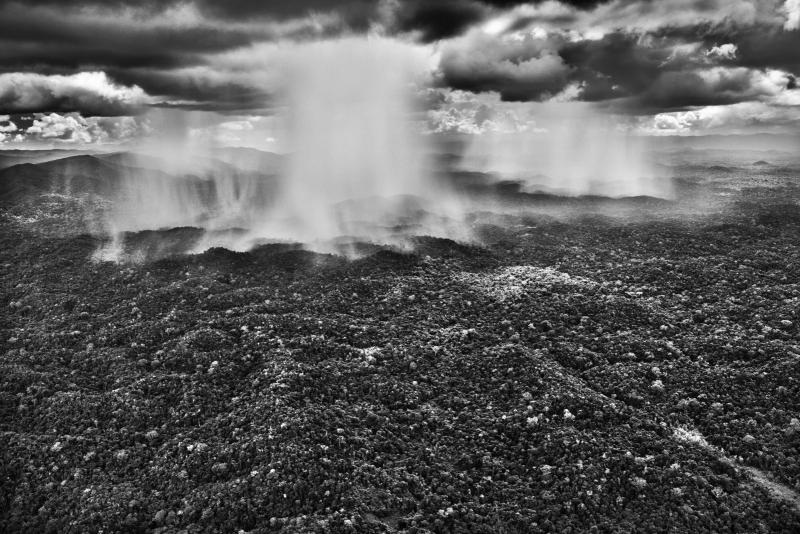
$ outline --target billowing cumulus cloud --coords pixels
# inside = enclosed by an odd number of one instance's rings
[[[77,113],[69,113],[61,114],[53,112],[46,114],[34,114],[29,126],[20,132],[20,139],[29,142],[41,142],[52,145],[77,145],[110,144],[121,143],[135,139],[150,132],[146,120],[136,117],[84,117]]]
[[[706,52],[706,55],[717,58],[728,59],[730,60],[735,58],[737,50],[737,45],[730,43],[726,43],[721,45],[713,47]]]
[[[453,133],[478,135],[488,132],[513,133],[536,130],[536,120],[529,106],[519,102],[501,101],[499,94],[494,92],[475,94],[466,91],[435,89],[441,99],[439,108],[427,112],[427,130],[432,133]]]
[[[439,68],[444,84],[453,88],[476,92],[497,91],[504,100],[517,101],[540,100],[548,98],[561,91],[569,82],[570,69],[551,42],[547,39],[529,35],[518,38],[499,39],[483,31],[478,30],[443,46]]]
[[[68,75],[45,75],[34,73],[8,73],[0,74],[0,110],[18,113],[47,111],[71,112],[76,111],[86,115],[109,116],[130,114],[148,102],[148,97],[141,88],[135,86],[129,87],[115,84],[102,72],[84,72]]]

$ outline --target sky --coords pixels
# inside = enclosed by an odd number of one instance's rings
[[[416,58],[415,90],[419,105],[416,123],[425,133],[469,136],[542,129],[541,112],[555,106],[587,107],[612,119],[617,128],[648,136],[800,132],[800,0],[553,0],[526,2],[511,0],[225,0],[143,0],[0,0],[0,148],[111,146],[173,132],[226,145],[280,150],[280,95],[287,64],[309,55],[297,51],[322,49],[340,39],[362,39],[369,43],[392,42]]]

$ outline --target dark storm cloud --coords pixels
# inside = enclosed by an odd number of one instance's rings
[[[260,86],[257,78],[241,74],[241,66],[226,65],[228,53],[257,52],[259,44],[280,40],[299,41],[374,30],[425,43],[440,41],[441,59],[436,77],[439,86],[475,92],[495,91],[505,101],[538,101],[579,86],[579,99],[610,104],[633,114],[763,98],[771,89],[753,72],[776,68],[796,77],[800,74],[800,31],[784,30],[779,0],[751,3],[746,0],[681,0],[677,19],[666,4],[652,0],[573,0],[559,2],[504,0],[300,0],[280,2],[255,0],[147,0],[136,2],[117,0],[0,0],[0,73],[24,72],[60,76],[89,71],[107,73],[109,84],[142,89],[148,105],[166,105],[225,111],[261,110],[269,106],[269,90]],[[39,111],[54,110],[109,115],[131,108],[129,102],[105,102],[89,88],[48,98],[48,83],[39,83],[27,108],[20,108],[19,89],[8,89],[0,107]],[[481,31],[482,25],[500,16],[502,29],[491,35]],[[584,38],[580,32],[602,27],[601,38]],[[736,53],[714,54],[708,51],[723,44]],[[534,37],[530,30],[539,26],[547,28],[546,36]],[[785,87],[796,86],[796,78],[785,76]],[[713,67],[729,68],[708,74]]]
[[[245,20],[257,17],[276,19],[284,19],[302,17],[312,13],[339,12],[352,19],[369,18],[380,4],[380,0],[287,0],[283,1],[261,0],[189,0],[201,12],[210,16],[234,20]],[[127,8],[133,6],[155,14],[185,2],[178,0],[142,0],[134,3],[129,0],[23,0],[0,0],[0,6],[15,4],[56,8],[80,8],[91,7],[109,9]],[[451,8],[477,3],[489,8],[506,9],[525,4],[539,4],[548,0],[399,0],[395,3],[400,10],[411,11],[444,5]],[[582,9],[589,9],[611,0],[560,0],[562,4]]]
[[[781,89],[792,89],[800,64],[800,31],[785,31],[779,27],[746,26],[706,24],[698,27],[670,28],[652,32],[622,30],[612,31],[597,39],[573,39],[558,31],[550,31],[545,37],[524,33],[503,40],[475,32],[444,47],[440,67],[442,85],[474,92],[495,91],[506,101],[541,101],[571,86],[580,88],[579,98],[584,101],[597,102],[626,113],[643,114],[687,109],[699,106],[723,105],[777,96]],[[768,69],[778,69],[779,73],[768,75]]]
[[[661,73],[655,81],[644,91],[636,95],[629,100],[621,103],[621,107],[640,113],[683,110],[692,107],[714,106],[732,104],[774,96],[784,87],[789,85],[789,77],[771,80],[758,73],[742,67],[731,69],[716,69],[694,72],[686,72],[674,71]]]
[[[73,69],[110,66],[117,67],[171,67],[197,64],[201,62],[200,55],[228,50],[247,45],[258,39],[269,37],[267,32],[258,33],[221,24],[196,26],[161,24],[158,19],[138,21],[130,17],[97,17],[85,12],[62,12],[58,10],[31,10],[14,3],[4,6],[0,3],[0,69],[7,71],[29,68]]]
[[[456,0],[429,2],[421,0],[410,5],[410,9],[399,14],[399,30],[404,31],[419,31],[422,40],[427,42],[437,40],[459,34],[472,25],[484,19],[487,12],[486,6],[479,2]]]
[[[116,0],[0,0],[0,73],[29,72],[53,75],[89,71],[105,71],[115,83],[140,87],[147,93],[184,105],[222,109],[243,109],[263,107],[266,93],[236,81],[221,82],[185,75],[187,69],[204,68],[210,56],[281,38],[299,39],[330,36],[346,32],[362,32],[374,24],[385,24],[386,31],[408,33],[425,42],[457,35],[501,10],[512,8],[525,2],[510,0],[398,0],[392,3],[373,0],[297,0],[282,2],[246,0],[211,1],[146,0],[139,2]],[[115,102],[106,106],[84,95],[80,98],[39,98],[28,107],[36,112],[50,100],[58,111],[72,110],[103,114],[116,113],[122,109]],[[541,77],[527,76],[524,81],[509,88],[507,93],[523,99],[532,91],[538,93],[550,91],[554,85]],[[492,86],[489,79],[472,82],[476,89]],[[566,2],[581,8],[592,7],[599,2]],[[331,15],[320,24],[318,14]],[[11,97],[7,95],[3,105],[10,108]],[[462,84],[466,87],[472,83],[465,77]],[[508,83],[513,84],[513,77],[506,76]]]
[[[560,56],[573,68],[572,79],[584,83],[583,99],[590,101],[597,101],[633,95],[645,90],[658,75],[670,54],[669,50],[664,47],[642,46],[639,41],[639,36],[615,31],[598,40],[585,40],[574,43],[567,43],[559,51]]]
[[[571,83],[581,84],[583,88],[582,98],[586,100],[597,101],[635,95],[647,89],[663,68],[671,53],[667,47],[644,47],[639,44],[639,36],[615,31],[599,40],[586,40],[571,42],[562,35],[555,34],[540,38],[529,36],[522,39],[499,40],[491,36],[477,34],[444,48],[440,66],[444,85],[473,92],[496,91],[504,101],[535,101],[547,98],[567,87]]]
[[[59,75],[49,76],[33,73],[0,73],[0,109],[5,112],[20,113],[53,111],[66,112],[80,112],[87,115],[100,116],[115,116],[136,113],[147,102],[147,95],[138,87],[131,87],[115,84],[103,72],[86,72],[77,74],[64,76]]]
[[[28,6],[40,6],[52,8],[67,8],[74,9],[90,7],[95,8],[121,9],[133,7],[153,13],[159,13],[180,4],[191,3],[201,11],[213,16],[234,19],[248,19],[255,16],[259,17],[284,19],[303,16],[311,12],[327,12],[337,10],[351,11],[368,9],[377,4],[377,0],[287,0],[283,1],[265,0],[140,0],[136,1],[124,0],[0,0],[0,6],[14,4],[24,4]]]
[[[539,4],[546,0],[533,1],[505,0],[404,0],[398,13],[399,28],[402,32],[417,31],[422,42],[429,42],[459,35],[472,26],[488,18],[494,11],[507,9],[526,4]],[[604,2],[604,0],[587,0],[562,1],[562,4],[582,9],[590,9]]]
[[[158,101],[154,105],[189,109],[215,111],[231,113],[264,110],[274,95],[267,91],[246,84],[228,80],[215,81],[168,71],[153,71],[142,69],[111,69],[108,74],[124,85],[135,85],[142,88],[149,95],[177,95],[173,102]]]
[[[784,69],[800,76],[800,31],[786,31],[780,27],[750,26],[717,27],[708,24],[678,28],[666,28],[655,33],[658,35],[684,41],[699,41],[709,47],[724,43],[731,43],[737,46],[736,64],[756,68],[775,68]]]
[[[379,20],[382,12],[380,0],[297,0],[281,2],[254,0],[197,0],[186,2],[175,0],[147,0],[140,2],[116,0],[36,0],[16,1],[0,0],[0,37],[4,50],[0,67],[9,70],[23,64],[53,64],[73,68],[76,64],[91,62],[98,64],[113,58],[114,52],[119,52],[119,66],[137,65],[161,66],[182,61],[191,61],[191,54],[225,50],[259,40],[274,38],[269,31],[231,26],[231,22],[280,21],[305,18],[312,14],[333,14],[340,19],[338,26],[330,31],[363,31]],[[389,3],[397,20],[397,31],[418,32],[423,42],[454,36],[489,16],[495,10],[508,8],[527,3],[515,0],[399,0]],[[202,27],[181,26],[169,27],[151,25],[169,9],[192,6],[212,23]],[[118,11],[123,18],[119,24],[110,26],[97,19],[99,15],[112,16]],[[561,3],[583,9],[591,8],[602,2],[574,0]],[[135,17],[125,24],[125,17],[131,17],[131,10],[135,11]]]
[[[134,3],[114,0],[52,0],[0,1],[0,71],[30,70],[56,72],[95,68],[128,68],[133,67],[170,68],[202,64],[202,55],[228,51],[255,43],[283,38],[296,39],[331,36],[344,31],[364,30],[376,4],[374,0],[354,0],[336,3],[322,0],[298,0],[290,2],[234,1],[217,2],[205,1],[152,0]],[[201,14],[198,20],[181,21],[181,13],[168,17],[168,9],[179,10],[193,6]],[[320,22],[307,16],[316,12],[337,14],[342,20]],[[281,21],[298,18],[297,24],[280,26]]]
[[[530,38],[506,42],[500,47],[493,37],[483,34],[474,34],[460,42],[444,47],[440,63],[441,81],[443,86],[474,92],[496,91],[505,101],[517,101],[540,100],[550,97],[562,90],[569,82],[571,68],[553,51],[557,45],[550,40]]]
[[[40,73],[55,73],[94,69],[144,67],[171,68],[202,63],[201,54],[243,46],[252,41],[250,36],[237,31],[208,27],[191,27],[185,28],[141,25],[80,15],[64,17],[55,12],[45,11],[32,13],[15,4],[4,10],[0,8],[0,71],[13,71],[34,70]]]
[[[646,113],[655,111],[683,109],[694,106],[723,105],[761,98],[772,94],[765,87],[773,85],[761,83],[768,68],[784,71],[785,88],[792,89],[793,80],[800,71],[800,31],[784,31],[781,27],[749,26],[719,26],[704,24],[685,28],[669,28],[655,32],[643,38],[641,34],[620,31],[609,34],[598,40],[587,40],[565,45],[558,52],[573,69],[572,79],[584,83],[583,99],[595,102],[627,97],[623,105],[630,111]],[[730,57],[714,56],[708,52],[722,45],[735,46],[735,52]],[[680,45],[696,46],[696,50],[681,54]],[[726,67],[716,70],[718,76],[702,75],[715,67]]]
[[[489,91],[497,91],[503,101],[535,101],[547,99],[562,91],[567,86],[567,77],[565,73],[565,67],[553,56],[548,56],[544,58],[533,60],[537,65],[533,68],[537,71],[524,75],[520,75],[502,70],[488,71],[479,76],[469,73],[449,72],[447,80],[450,87],[477,93]]]
[[[178,2],[84,2],[36,0],[24,3],[0,1],[0,73],[23,73],[51,75],[66,75],[78,72],[106,72],[116,82],[126,86],[139,86],[148,94],[176,102],[196,101],[194,106],[212,109],[252,109],[264,106],[263,93],[234,81],[213,83],[186,73],[187,69],[200,69],[207,65],[209,57],[279,38],[301,39],[305,37],[333,35],[341,28],[321,26],[316,20],[305,20],[283,26],[266,20],[260,23],[244,22],[240,23],[200,17],[191,13],[166,13],[166,8],[184,5]],[[31,91],[38,97],[27,100],[24,109],[30,111],[74,111],[95,115],[118,114],[130,108],[117,102],[104,102],[101,97],[93,98],[91,90],[75,91],[73,95],[49,95],[42,81]],[[288,4],[283,9],[271,2],[252,3],[254,14],[259,9],[280,19],[291,16],[302,2]],[[18,87],[7,85],[0,109],[6,111],[23,110]],[[235,3],[221,2],[229,9],[224,15],[232,17],[238,13]],[[308,9],[323,2],[307,2]],[[272,5],[271,11],[257,6]]]

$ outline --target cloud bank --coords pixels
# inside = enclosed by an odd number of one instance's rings
[[[426,48],[432,59],[428,70],[441,98],[428,100],[429,110],[450,121],[463,111],[441,95],[459,91],[500,97],[485,105],[497,108],[499,102],[530,103],[571,100],[587,102],[608,113],[649,119],[663,114],[695,111],[707,107],[759,103],[772,109],[792,107],[800,68],[800,0],[591,0],[587,1],[449,0],[298,0],[290,2],[183,0],[149,0],[142,2],[86,0],[0,0],[0,113],[13,116],[26,113],[78,113],[82,116],[133,116],[153,106],[229,115],[223,122],[256,115],[273,116],[281,102],[277,65],[288,52],[309,42],[376,35]]]

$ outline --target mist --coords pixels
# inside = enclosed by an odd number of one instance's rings
[[[620,129],[612,116],[603,114],[584,102],[532,104],[533,114],[536,118],[535,126],[519,131],[487,131],[470,137],[458,163],[461,170],[491,173],[504,180],[516,180],[523,183],[527,192],[540,191],[568,195],[597,195],[617,197],[646,195],[660,197],[669,197],[671,193],[668,179],[655,163],[649,141]]]
[[[286,123],[287,165],[279,185],[274,211],[267,212],[257,233],[323,246],[327,239],[348,239],[404,246],[411,235],[430,235],[463,239],[467,236],[461,223],[462,209],[455,192],[433,179],[432,164],[415,120],[421,111],[414,106],[414,91],[426,83],[428,55],[420,49],[388,39],[371,38],[367,39],[347,39],[305,45],[293,53],[287,69],[287,84],[282,94]]]
[[[211,246],[223,246],[240,251],[247,244],[237,240],[272,203],[281,161],[262,162],[258,170],[253,169],[253,154],[245,153],[245,166],[223,161],[243,156],[209,141],[193,139],[188,133],[193,129],[184,121],[177,120],[177,126],[152,137],[128,151],[97,156],[99,160],[109,164],[108,169],[100,169],[103,179],[113,184],[100,218],[95,227],[101,233],[111,236],[111,240],[94,254],[96,259],[116,261],[137,259],[124,252],[124,234],[143,231],[187,227],[199,228],[206,231],[205,237],[186,250],[197,253]],[[185,118],[186,114],[153,112],[161,119]]]
[[[431,55],[427,49],[381,37],[335,39],[280,48],[269,60],[280,83],[271,96],[273,134],[280,139],[281,154],[225,148],[212,136],[198,135],[219,119],[211,114],[190,114],[167,110],[151,111],[154,134],[130,152],[102,156],[123,169],[99,227],[113,238],[95,257],[102,259],[122,260],[125,233],[192,226],[206,231],[186,250],[198,253],[215,246],[243,252],[264,243],[299,243],[312,250],[355,256],[360,242],[410,249],[416,236],[442,237],[464,242],[474,240],[467,214],[488,207],[487,200],[466,194],[438,165],[432,139],[422,134],[424,113],[416,97],[431,81]],[[530,104],[535,126],[512,133],[488,130],[471,137],[452,170],[484,172],[498,181],[513,180],[523,184],[523,192],[544,191],[563,195],[670,196],[669,180],[658,172],[645,141],[620,130],[613,119],[582,103]]]
[[[122,181],[104,227],[116,239],[97,256],[106,259],[120,255],[120,235],[125,232],[182,226],[198,227],[209,231],[191,250],[196,253],[217,246],[243,251],[266,242],[298,242],[313,250],[353,255],[352,243],[365,242],[408,249],[414,236],[427,235],[469,241],[469,229],[464,225],[464,201],[443,181],[437,180],[417,122],[421,114],[415,105],[414,93],[427,83],[429,55],[422,48],[378,37],[341,39],[297,45],[282,51],[277,63],[283,82],[275,97],[276,121],[285,153],[265,162],[266,154],[256,161],[242,153],[232,155],[207,138],[186,135],[204,125],[202,115],[194,124],[174,119],[171,113],[156,116],[165,128],[124,159],[133,168],[149,170],[146,177],[132,173]]]

